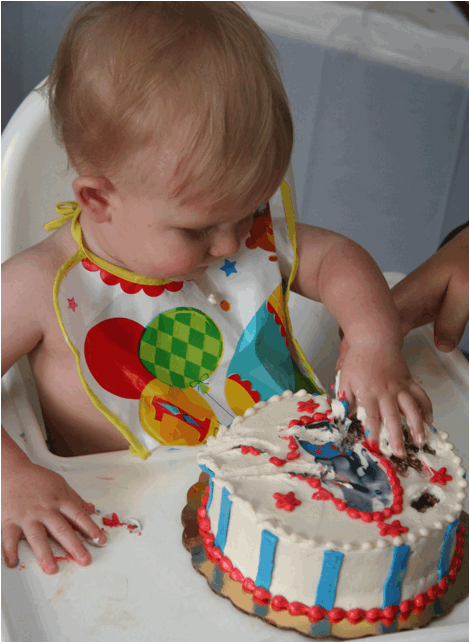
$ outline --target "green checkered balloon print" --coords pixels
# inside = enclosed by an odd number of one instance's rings
[[[223,353],[223,337],[218,327],[208,315],[198,309],[186,307],[180,307],[165,312],[157,316],[146,329],[142,337],[139,349],[139,356],[142,363],[148,371],[155,375],[158,380],[166,384],[179,389],[184,389],[202,382],[206,379],[216,370]]]

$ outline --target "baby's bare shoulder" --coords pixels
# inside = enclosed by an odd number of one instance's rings
[[[2,265],[2,374],[23,356],[44,345],[45,338],[61,333],[55,317],[53,302],[53,286],[58,270],[73,253],[73,249],[67,241],[67,231],[59,230],[46,240],[14,256]]]
[[[2,264],[2,285],[14,284],[16,288],[21,287],[21,292],[29,296],[40,295],[40,286],[45,286],[54,281],[58,270],[68,258],[66,246],[62,243],[60,237],[53,235],[53,236],[19,253]]]

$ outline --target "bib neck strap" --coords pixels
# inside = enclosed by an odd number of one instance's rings
[[[319,379],[313,370],[305,356],[303,351],[294,336],[288,305],[291,287],[299,267],[299,261],[297,249],[297,245],[295,223],[295,218],[289,186],[285,179],[280,186],[287,226],[288,234],[294,255],[294,259],[285,294],[285,311],[289,335],[309,378],[313,385],[316,394],[324,394],[324,389]]]
[[[56,205],[56,210],[61,216],[43,227],[48,231],[52,231],[58,229],[67,222],[71,220],[71,233],[78,246],[82,252],[89,260],[100,268],[117,277],[136,284],[154,286],[172,283],[172,280],[148,278],[137,274],[124,268],[116,266],[96,255],[86,248],[83,242],[83,237],[79,218],[82,211],[77,202],[63,202]]]

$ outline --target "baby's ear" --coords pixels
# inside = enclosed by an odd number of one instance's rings
[[[72,185],[76,200],[81,209],[90,219],[96,223],[103,223],[107,221],[111,218],[111,212],[113,208],[113,201],[118,198],[115,189],[108,179],[104,177],[94,177],[80,176],[74,180]]]

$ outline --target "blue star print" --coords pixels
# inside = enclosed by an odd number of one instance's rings
[[[232,262],[231,262],[226,259],[224,265],[220,269],[225,272],[225,273],[227,277],[232,274],[237,272],[236,268],[235,267],[236,261]]]

